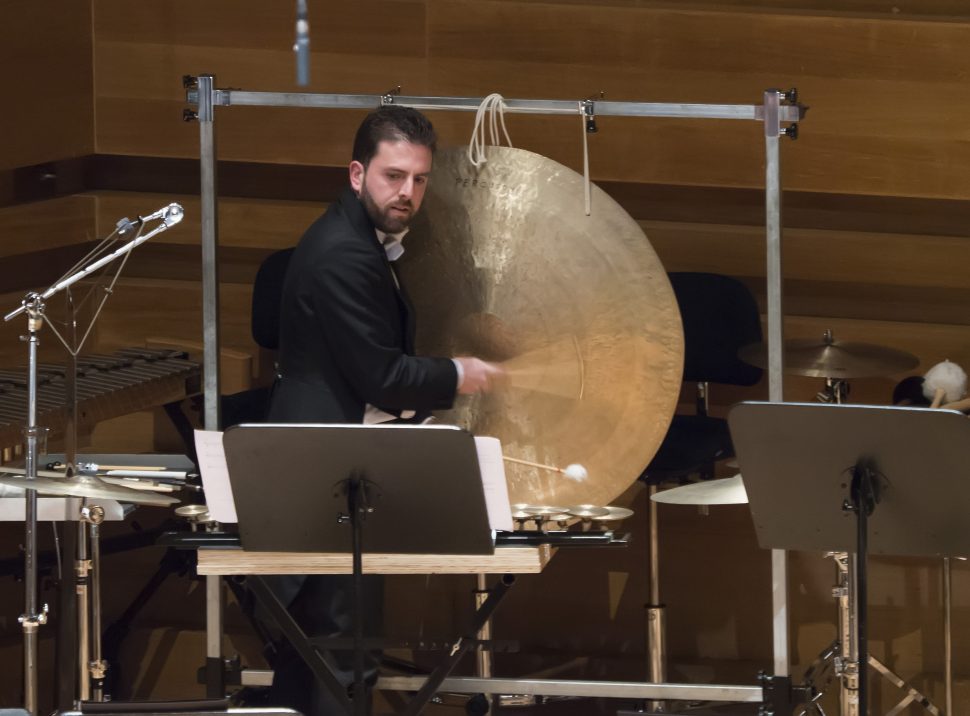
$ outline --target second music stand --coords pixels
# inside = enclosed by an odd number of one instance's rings
[[[960,412],[930,409],[871,406],[749,402],[736,405],[729,414],[729,423],[760,545],[764,548],[815,551],[857,552],[858,618],[856,627],[859,713],[866,715],[868,690],[864,670],[868,662],[866,558],[870,554],[946,557],[970,554],[970,531],[966,530],[965,506],[970,500],[967,466],[970,462],[970,421]]]

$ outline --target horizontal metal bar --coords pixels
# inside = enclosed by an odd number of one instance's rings
[[[763,106],[756,105],[664,103],[592,101],[593,115],[613,116],[763,120]],[[214,104],[224,106],[261,106],[354,109],[373,109],[388,100],[388,96],[378,95],[297,93],[285,92],[259,92],[236,90],[215,90]],[[460,111],[477,111],[483,98],[407,96],[393,95],[389,100],[394,104],[425,110]],[[512,113],[577,115],[586,100],[541,100],[505,99],[506,111]],[[801,118],[803,108],[784,104],[780,109],[781,121],[794,122]],[[198,103],[198,91],[193,89],[186,92],[186,102],[193,104]]]
[[[622,698],[664,700],[689,700],[760,703],[764,700],[763,688],[759,686],[669,684],[658,684],[642,682],[585,681],[463,677],[453,677],[443,680],[439,692],[557,696]],[[376,688],[394,691],[418,691],[426,681],[425,677],[379,677]]]

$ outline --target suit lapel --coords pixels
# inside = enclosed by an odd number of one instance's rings
[[[359,235],[369,242],[381,258],[386,270],[386,279],[393,287],[402,331],[404,352],[409,355],[413,355],[416,327],[413,306],[405,290],[391,264],[387,258],[386,253],[377,236],[375,228],[359,199],[351,189],[347,187],[340,198],[340,202],[351,224]]]

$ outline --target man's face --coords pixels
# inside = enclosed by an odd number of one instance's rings
[[[378,145],[378,150],[366,168],[358,161],[351,162],[349,170],[351,187],[356,191],[375,226],[383,232],[394,234],[405,229],[420,207],[423,199],[432,165],[432,153],[428,147],[404,141],[381,141]]]

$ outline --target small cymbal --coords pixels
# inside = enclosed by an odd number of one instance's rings
[[[48,494],[90,498],[101,498],[130,503],[161,506],[171,505],[180,501],[176,498],[152,492],[132,489],[122,486],[107,483],[97,478],[88,476],[76,476],[72,478],[60,478],[38,477],[30,481],[22,476],[0,477],[0,484],[27,489],[34,489],[41,493]]]
[[[559,515],[568,512],[567,508],[559,506],[541,505],[527,505],[522,508],[522,512],[524,512],[530,516],[535,517],[539,516],[546,517],[554,515]]]
[[[919,364],[918,358],[910,353],[869,343],[836,341],[827,329],[820,341],[813,339],[793,339],[784,342],[784,371],[791,374],[820,378],[860,378],[890,375],[911,370]],[[738,353],[739,358],[745,362],[763,368],[767,368],[767,347],[763,342],[743,347]]]
[[[671,504],[702,505],[747,504],[748,500],[741,475],[735,477],[700,482],[658,492],[650,498],[657,502]]]
[[[177,516],[185,518],[189,520],[198,522],[203,521],[208,518],[208,507],[204,504],[187,504],[174,509]]]
[[[588,504],[582,504],[569,507],[567,511],[569,515],[586,519],[590,519],[605,516],[609,514],[609,510],[605,507]]]
[[[619,521],[631,517],[634,513],[632,509],[616,506],[606,506],[607,514],[592,517],[593,520],[602,522],[615,521]]]
[[[524,503],[516,503],[511,505],[512,517],[516,520],[521,520],[530,519],[535,516],[525,510],[531,505]]]

